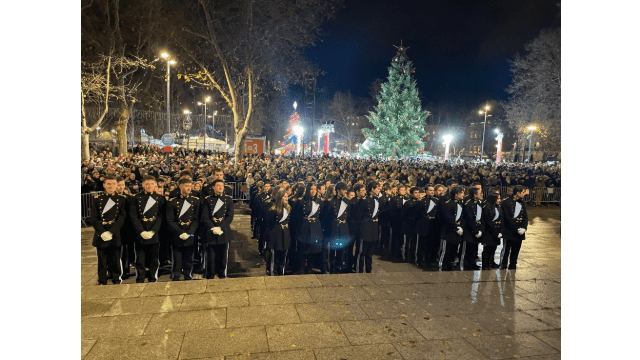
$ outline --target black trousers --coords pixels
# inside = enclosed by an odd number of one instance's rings
[[[284,275],[286,259],[288,250],[282,251],[277,251],[273,249],[267,249],[266,254],[265,252],[267,266],[270,276],[282,276]]]
[[[460,262],[460,266],[461,270],[467,269],[467,270],[472,268],[476,266],[476,262],[478,250],[478,244],[468,243],[470,242],[463,241],[460,252],[461,254]]]
[[[482,267],[485,268],[489,268],[491,267],[495,264],[494,260],[495,256],[495,252],[497,248],[497,246],[493,246],[485,245],[483,246],[482,259]]]
[[[394,258],[402,258],[402,248],[404,241],[404,237],[401,233],[401,227],[392,227],[391,233],[391,256]]]
[[[501,254],[500,260],[502,268],[507,268],[507,266],[514,268],[516,267],[517,263],[518,256],[521,248],[522,242],[521,240],[509,240],[503,239],[503,248]]]
[[[159,251],[160,246],[158,243],[145,245],[136,242],[133,246],[135,253],[135,259],[136,283],[142,283],[146,277],[146,268],[149,263],[149,281],[153,282],[157,281],[158,275],[158,270],[160,266]]]
[[[440,254],[439,265],[440,270],[452,270],[452,263],[457,253],[459,245],[455,243],[442,239],[441,242]]]
[[[411,263],[417,263],[418,238],[417,234],[407,234],[403,236],[406,238],[405,251],[405,260]]]
[[[424,264],[428,262],[426,261],[428,252],[428,247],[427,236],[423,235],[418,235],[417,250],[416,252],[417,254],[416,264]]]
[[[188,246],[180,247],[171,245],[172,257],[172,280],[176,281],[180,279],[181,272],[182,274],[183,272],[185,280],[192,280],[192,275],[194,260],[194,246]]]
[[[361,238],[357,243],[357,247],[358,251],[356,254],[356,263],[355,268],[357,273],[371,273],[372,269],[372,259],[373,251],[375,247],[375,241],[365,241]]]
[[[228,277],[227,276],[228,259],[229,243],[217,245],[209,244],[204,245],[206,250],[205,263],[205,273],[207,279],[213,279],[216,273],[220,279]]]
[[[323,273],[330,273],[331,271],[331,259],[332,255],[334,252],[331,248],[331,243],[330,241],[326,241],[326,243],[323,243],[322,256],[322,262],[321,269]]]
[[[97,248],[97,259],[98,281],[101,284],[106,285],[108,280],[107,275],[107,269],[110,273],[113,284],[120,284],[122,280],[122,271],[123,273],[121,258],[122,246],[111,246],[113,247]]]
[[[434,235],[430,233],[430,234],[426,236],[425,255],[424,261],[428,264],[439,261],[439,255],[441,243],[439,237]]]
[[[380,242],[380,246],[382,254],[386,256],[390,256],[391,242],[391,227],[389,226],[382,226],[381,228],[380,235],[381,239]]]

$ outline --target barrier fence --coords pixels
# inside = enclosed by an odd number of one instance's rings
[[[82,211],[81,220],[82,224],[86,226],[87,225],[86,220],[87,219],[91,216],[91,212],[93,197],[102,193],[103,192],[92,192],[90,193],[85,193],[81,194]]]

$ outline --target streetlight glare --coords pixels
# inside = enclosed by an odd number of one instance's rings
[[[294,106],[294,110],[297,109],[297,101],[294,101],[293,108]]]
[[[161,54],[162,57],[166,59],[169,55],[165,52]]]
[[[452,135],[445,135],[444,137],[443,135],[443,140],[447,143],[451,142],[452,138]]]
[[[212,115],[217,115],[217,111],[218,110],[214,111],[214,114]]]
[[[527,128],[530,130],[534,130],[537,128],[535,126],[531,126]]]
[[[495,129],[496,134],[497,133],[500,133],[499,129]]]
[[[480,109],[479,114],[483,114],[483,111],[481,110]]]
[[[170,62],[169,60],[169,64],[173,65],[177,63],[176,62],[175,60],[171,60]]]
[[[184,110],[184,114],[190,114],[190,111],[188,110]]]
[[[209,102],[211,99],[211,97],[207,97],[205,100],[205,102]]]
[[[201,105],[202,105],[202,102],[199,102],[196,104]]]
[[[488,110],[491,108],[488,106],[486,106],[485,109]]]
[[[299,136],[302,135],[303,131],[303,128],[300,126],[295,126],[294,129],[294,133]]]

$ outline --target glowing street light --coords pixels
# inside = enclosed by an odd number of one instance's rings
[[[301,126],[297,125],[296,125],[293,130],[297,137],[297,155],[300,155],[300,151],[302,139],[302,137],[304,130]],[[294,105],[296,105],[295,102]]]
[[[500,163],[501,159],[502,143],[503,135],[504,135],[499,129],[495,129],[495,131],[497,134],[496,140],[498,141],[497,148],[496,159],[496,163]]]
[[[176,64],[176,61],[172,60],[168,60],[170,59],[170,55],[165,52],[164,51],[161,55],[166,61],[167,59],[167,84],[166,107],[167,116],[166,129],[166,134],[170,134],[171,133],[170,128],[170,66]]]
[[[490,108],[487,104],[484,111],[480,110],[479,113],[479,114],[483,114],[485,115],[483,131],[483,137],[481,151],[481,158],[480,160],[482,163],[483,155],[484,141],[485,137],[486,127],[487,117],[492,116],[487,114],[487,113]]]
[[[443,137],[445,148],[445,160],[448,160],[449,158],[449,145],[453,137],[451,136],[453,135],[444,135]]]
[[[319,154],[319,152],[320,142],[323,131],[321,128],[319,131],[318,129],[318,135],[317,150],[317,154]]]
[[[531,126],[527,128],[530,130],[529,141],[529,150],[527,159],[528,163],[531,158],[531,141],[533,132],[536,128],[535,126]]]

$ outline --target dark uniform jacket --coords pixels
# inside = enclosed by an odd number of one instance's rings
[[[345,244],[350,237],[349,228],[347,221],[350,214],[350,210],[349,201],[345,198],[338,196],[336,196],[324,202],[323,211],[321,215],[323,227],[326,231],[327,239],[331,241],[331,242],[344,240]],[[343,211],[340,215],[340,209],[343,208]]]
[[[292,209],[292,212],[302,214],[302,220],[300,225],[296,227],[296,239],[299,241],[304,243],[318,245],[320,248],[322,244],[322,230],[319,218],[322,207],[322,199],[316,198],[311,201],[307,201],[303,197],[301,200],[296,202],[296,207]],[[313,203],[317,204],[317,210],[313,214]]]
[[[442,211],[443,225],[441,235],[442,239],[443,239],[454,244],[460,244],[463,237],[456,232],[458,226],[465,230],[465,225],[461,200],[459,202],[451,198],[450,198],[442,203]]]
[[[500,240],[497,235],[501,233],[504,237],[503,226],[503,221],[502,210],[499,205],[492,206],[485,202],[482,212],[482,218],[484,223],[485,229],[482,234],[481,239],[482,244],[490,246],[497,246],[500,244]]]
[[[528,219],[526,207],[522,199],[515,200],[515,194],[514,197],[508,198],[501,202],[501,206],[503,213],[504,221],[505,225],[504,230],[503,237],[509,240],[517,240],[521,241],[525,239],[526,233],[521,235],[517,233],[518,228],[524,228],[526,231],[528,224]]]
[[[164,196],[154,193],[144,191],[130,197],[129,217],[131,220],[135,234],[134,238],[136,242],[144,245],[151,244],[155,244],[159,243],[159,233],[164,216],[165,206],[165,200]],[[140,233],[153,230],[154,234],[151,239],[146,240],[140,236]]]
[[[360,233],[359,234],[361,239],[365,241],[377,241],[379,237],[378,217],[380,213],[380,206],[378,198],[370,195],[368,195],[358,200],[357,206],[359,215],[361,219]]]
[[[291,218],[291,212],[283,208],[282,213],[276,211],[275,204],[267,210],[265,217],[265,225],[266,229],[265,236],[266,246],[268,249],[272,249],[276,251],[283,251],[288,250],[291,244],[291,236],[289,227],[289,223]]]
[[[402,207],[401,212],[402,225],[401,232],[402,234],[411,235],[416,235],[416,225],[418,213],[418,209],[419,203],[417,199],[411,196],[409,197]]]
[[[120,229],[123,225],[126,217],[126,198],[115,193],[113,195],[103,194],[94,196],[91,211],[91,215],[88,222],[93,226],[95,230],[92,245],[95,247],[105,248],[115,246],[121,246]],[[111,241],[105,241],[101,238],[101,234],[109,230],[113,235]]]
[[[484,223],[482,219],[482,206],[480,201],[476,201],[472,198],[468,198],[464,203],[463,210],[464,218],[466,225],[464,229],[463,236],[463,240],[469,243],[475,244],[479,244],[481,240],[475,236],[480,232],[484,233]]]
[[[204,243],[218,245],[229,243],[233,239],[233,235],[231,231],[230,225],[234,217],[234,206],[232,198],[224,194],[218,196],[214,194],[203,199],[202,204],[200,220],[205,236]],[[214,227],[220,227],[224,234],[216,236],[211,229]]]
[[[174,246],[194,246],[194,236],[190,236],[186,241],[178,237],[185,232],[189,235],[194,235],[198,227],[199,220],[200,204],[199,198],[191,195],[185,197],[181,194],[180,196],[169,200],[166,207],[166,219],[168,227],[170,231],[170,236],[169,243]],[[186,209],[181,216],[182,209],[186,207]]]
[[[391,227],[395,229],[400,229],[402,225],[401,214],[402,207],[405,199],[406,202],[406,195],[396,195],[391,198],[387,207],[387,211],[389,215],[390,223]]]
[[[389,227],[390,225],[389,204],[390,204],[391,196],[387,195],[388,194],[384,194],[379,198],[380,204],[380,209],[379,222],[382,227]]]
[[[436,216],[437,206],[436,206],[438,199],[434,197],[425,196],[423,199],[418,202],[417,222],[416,223],[416,233],[422,236],[428,235],[430,230],[434,227]]]
[[[351,237],[352,240],[356,241],[361,238],[360,233],[361,229],[362,215],[360,214],[360,210],[358,206],[361,199],[364,199],[364,197],[360,198],[356,196],[349,200],[349,212],[347,220]]]

